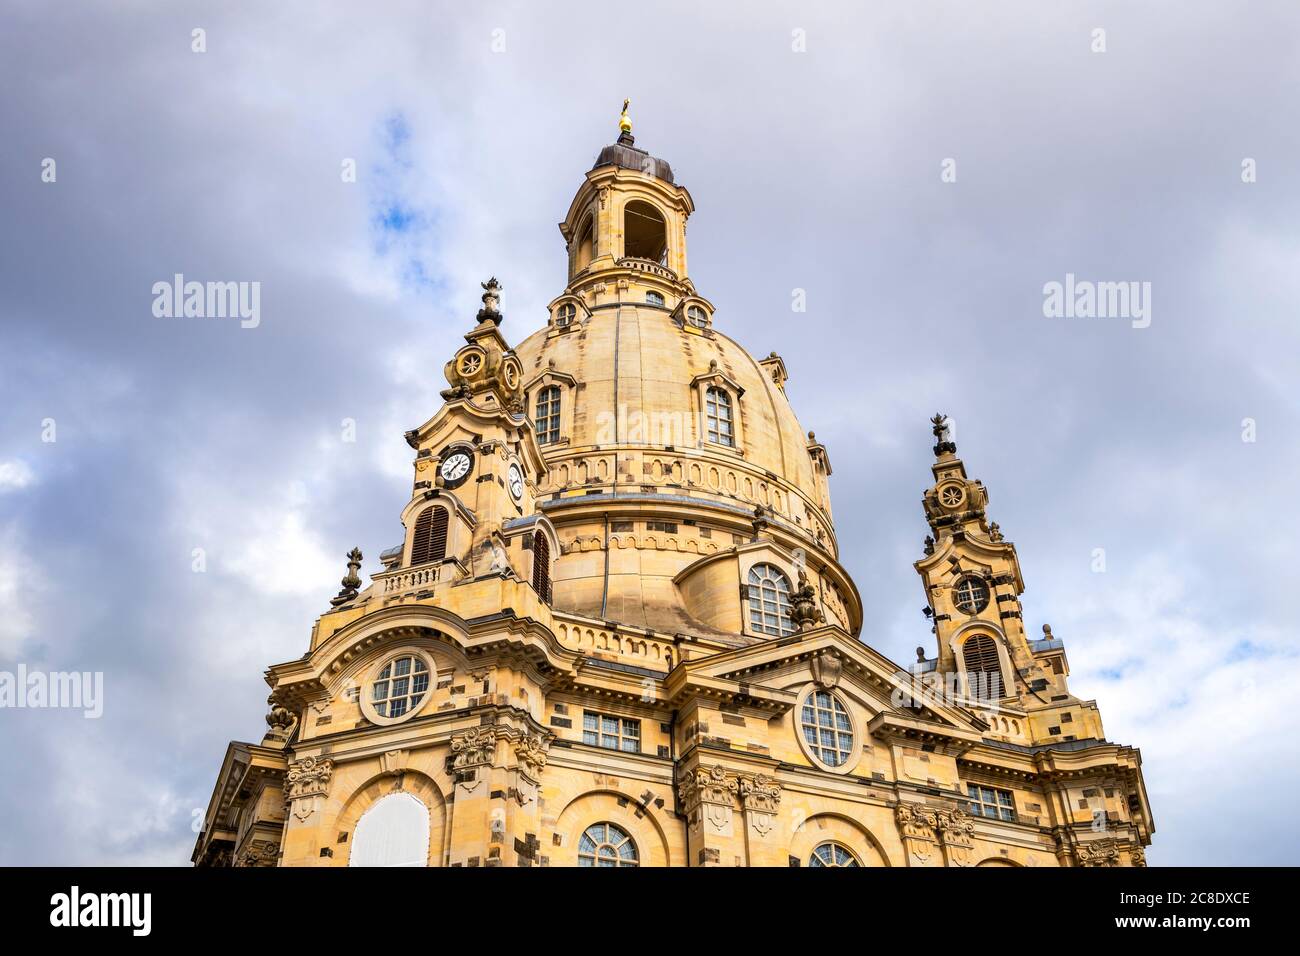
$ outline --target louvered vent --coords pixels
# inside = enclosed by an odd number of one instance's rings
[[[535,533],[533,541],[533,559],[532,586],[540,598],[549,604],[551,599],[549,572],[549,545],[546,537],[540,530]]]
[[[448,529],[448,511],[441,507],[433,507],[421,513],[417,519],[413,536],[411,559],[411,565],[418,565],[433,561],[441,561],[446,555],[446,549]]]
[[[987,675],[987,685],[991,696],[1000,697],[1003,693],[1003,684],[999,658],[996,646],[993,640],[985,635],[976,635],[965,642],[963,646],[963,659],[968,677],[974,681],[979,674]]]

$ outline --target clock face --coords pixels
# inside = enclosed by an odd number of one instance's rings
[[[440,473],[445,483],[449,485],[459,484],[469,473],[471,466],[471,459],[468,453],[461,451],[456,451],[443,460],[440,467]]]
[[[522,496],[523,490],[523,477],[518,465],[512,463],[508,470],[508,485],[510,493],[515,500],[519,500]]]

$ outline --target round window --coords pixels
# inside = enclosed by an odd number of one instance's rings
[[[389,724],[408,719],[419,711],[429,699],[434,671],[432,663],[424,653],[406,651],[389,658],[373,672],[363,690],[360,702],[366,717],[375,723]]]
[[[955,606],[964,613],[974,615],[983,610],[989,603],[990,595],[988,586],[982,579],[972,576],[968,576],[959,581],[953,592],[953,598]]]

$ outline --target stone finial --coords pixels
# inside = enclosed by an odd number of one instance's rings
[[[946,453],[955,454],[957,446],[950,439],[950,426],[947,416],[942,413],[936,413],[930,420],[932,427],[932,432],[936,440],[933,450],[936,458]]]
[[[1050,624],[1044,624],[1042,628],[1045,640],[1052,640],[1053,638],[1052,632]]]
[[[357,597],[362,582],[357,572],[360,568],[363,560],[363,555],[359,548],[354,547],[348,554],[348,573],[341,581],[342,589],[336,597],[332,599],[331,604],[335,606],[339,606]]]
[[[499,324],[502,317],[500,311],[500,301],[502,286],[494,275],[486,281],[480,284],[484,291],[482,298],[483,305],[478,314],[480,320],[488,319]]]
[[[268,728],[263,740],[263,745],[282,745],[286,743],[291,735],[297,720],[296,716],[287,708],[276,701],[274,694],[267,699],[269,709],[265,718]]]
[[[917,646],[915,650],[917,658],[917,663],[926,663],[926,657],[925,648],[922,646]]]
[[[1000,542],[1004,539],[997,521],[989,524],[989,537],[992,542]]]
[[[935,539],[931,536],[927,535],[924,540],[923,550],[925,555],[933,555],[935,548]]]
[[[824,615],[816,605],[816,591],[808,581],[806,573],[801,569],[798,574],[799,586],[792,596],[792,609],[791,613],[792,621],[799,630],[808,630],[824,620]]]

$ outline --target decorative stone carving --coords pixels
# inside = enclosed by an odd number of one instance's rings
[[[1078,844],[1075,848],[1075,858],[1080,866],[1091,867],[1115,867],[1120,865],[1120,851],[1117,842],[1112,839],[1105,839]]]
[[[241,867],[273,867],[277,863],[280,849],[279,844],[271,841],[261,840],[255,840],[250,842],[240,854],[235,865]]]
[[[451,748],[453,755],[452,769],[456,771],[464,771],[480,766],[490,764],[495,754],[498,732],[495,727],[477,727],[453,736],[451,740]]]
[[[301,760],[290,763],[286,778],[286,797],[290,800],[295,800],[305,796],[327,795],[333,771],[333,761],[328,758],[307,757]]]
[[[1130,862],[1133,867],[1147,867],[1144,849],[1141,845],[1134,845],[1129,849],[1130,858]]]
[[[841,660],[837,655],[830,653],[821,653],[811,661],[812,674],[817,684],[826,688],[833,688],[838,684],[842,671],[843,665]]]
[[[974,825],[966,812],[959,808],[950,810],[939,810],[936,814],[938,831],[944,851],[946,861],[949,866],[965,867],[974,864]]]
[[[780,785],[772,778],[764,774],[757,774],[753,776],[741,776],[738,781],[738,790],[744,810],[772,814],[776,812],[781,799]]]
[[[275,700],[274,696],[269,696],[267,700],[269,709],[265,719],[268,726],[268,730],[262,742],[267,745],[278,745],[282,746],[288,742],[297,723],[298,719],[296,715]]]
[[[816,591],[809,582],[805,570],[799,569],[798,578],[799,585],[792,596],[792,604],[791,615],[793,623],[801,630],[809,630],[824,621],[824,615],[816,603]]]
[[[938,846],[936,831],[939,820],[937,811],[932,808],[913,804],[901,803],[896,808],[896,820],[902,839],[908,865],[917,866],[932,866],[937,854]]]
[[[532,734],[524,732],[513,744],[520,771],[535,780],[539,778],[547,763],[548,751],[553,735],[545,734]]]
[[[955,443],[951,441],[951,436],[946,416],[942,413],[937,413],[930,419],[932,426],[932,432],[936,440],[933,452],[937,457],[945,453],[952,454],[956,453]]]
[[[306,821],[319,807],[321,799],[327,795],[333,771],[333,761],[328,758],[308,757],[298,761],[291,762],[286,775],[284,797],[287,806],[297,820]]]
[[[409,762],[409,752],[403,749],[390,750],[381,755],[380,760],[381,772],[386,775],[398,775],[404,772]]]
[[[730,832],[731,818],[739,788],[739,779],[719,765],[708,768],[699,768],[679,786],[679,798],[688,816],[692,830],[704,823],[715,833],[725,834]]]
[[[781,798],[780,785],[772,778],[764,774],[758,774],[751,776],[741,776],[738,780],[738,790],[744,815],[748,825],[761,837],[765,837],[775,828],[775,817]]]
[[[491,318],[495,321],[500,322],[500,294],[503,288],[494,275],[480,285],[484,290],[482,297],[483,305],[478,318]]]

